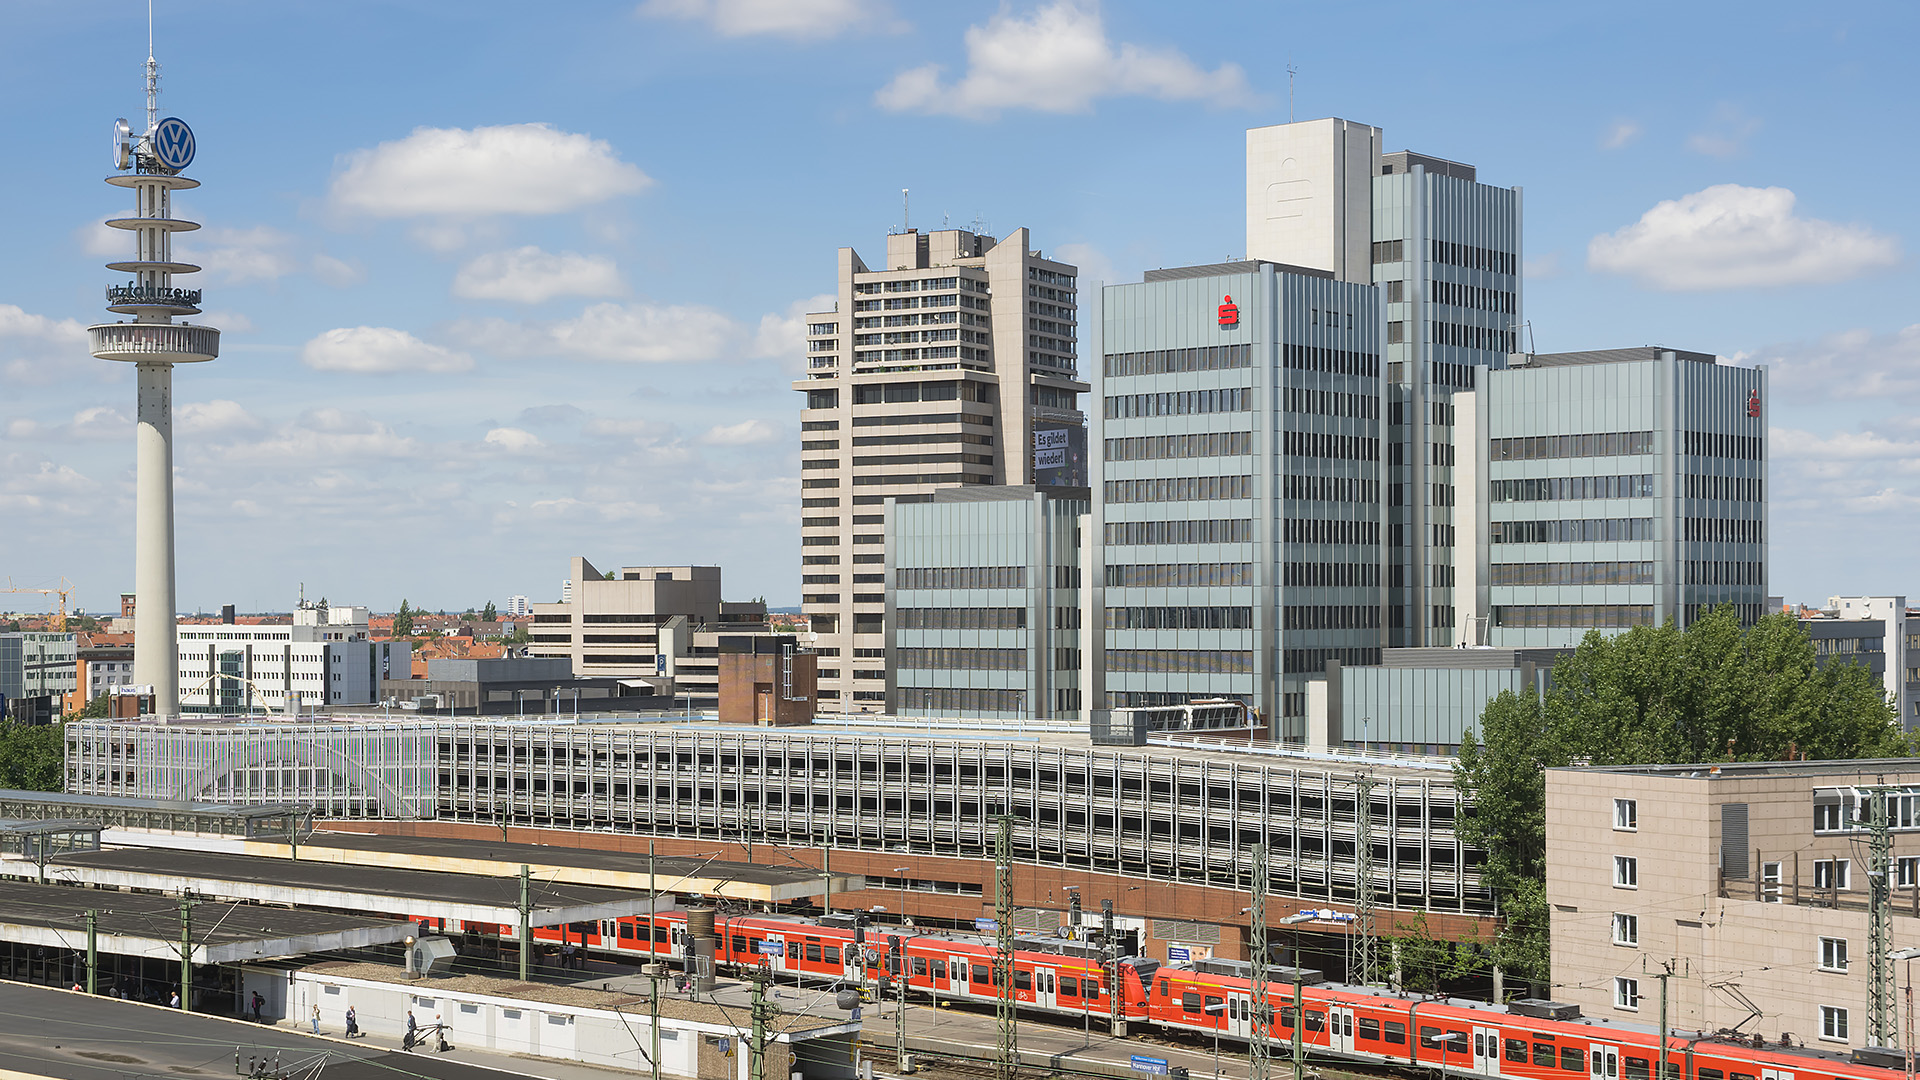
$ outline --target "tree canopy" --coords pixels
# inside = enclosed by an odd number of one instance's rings
[[[0,788],[36,791],[62,791],[64,784],[64,743],[62,726],[58,723],[30,725],[8,721],[0,723]]]
[[[1835,663],[1819,667],[1810,637],[1789,614],[1775,613],[1743,629],[1731,609],[1722,607],[1682,631],[1671,622],[1607,637],[1595,630],[1554,666],[1551,684],[1545,693],[1504,691],[1488,703],[1477,731],[1465,734],[1454,772],[1463,800],[1475,809],[1458,824],[1462,840],[1486,851],[1485,879],[1501,902],[1505,925],[1495,945],[1496,961],[1517,976],[1541,983],[1548,978],[1549,913],[1546,901],[1545,770],[1581,761],[1595,765],[1671,764],[1696,762],[1895,757],[1914,752],[1879,681],[1865,666]]]
[[[403,598],[400,608],[394,617],[391,636],[395,638],[408,637],[414,633],[413,618],[414,614],[407,600]]]

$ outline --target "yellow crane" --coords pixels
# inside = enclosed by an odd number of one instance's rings
[[[36,593],[58,597],[58,606],[53,625],[54,632],[66,632],[66,623],[67,601],[73,589],[70,582],[62,576],[59,580],[57,587],[46,588],[38,587],[16,587],[9,576],[6,586],[0,592],[15,593]]]

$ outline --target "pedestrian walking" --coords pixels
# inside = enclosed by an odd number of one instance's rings
[[[357,1013],[350,1004],[345,1013],[346,1037],[350,1039],[356,1037],[359,1033],[357,1021]]]
[[[317,1003],[312,1006],[311,1015],[311,1024],[313,1034],[318,1035],[320,1022],[320,1008]]]
[[[177,991],[172,993],[168,1004],[170,1008],[179,1009],[181,1004],[181,1000]]]
[[[251,1003],[252,1014],[254,1022],[260,1022],[262,1019],[262,1012],[264,1004],[264,1000],[261,994],[257,990],[252,994]]]

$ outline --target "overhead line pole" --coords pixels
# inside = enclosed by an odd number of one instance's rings
[[[995,842],[996,914],[996,948],[992,964],[992,972],[997,993],[996,1014],[998,1025],[996,1080],[1014,1080],[1018,1065],[1017,1013],[1013,981],[1014,971],[1014,908],[1012,862],[1012,817],[1003,815],[998,820]]]
[[[1270,1080],[1270,1025],[1272,1010],[1269,998],[1267,928],[1265,914],[1265,901],[1268,888],[1268,851],[1266,843],[1258,843],[1251,848],[1252,869],[1250,968],[1253,1010],[1249,1051],[1249,1080]]]

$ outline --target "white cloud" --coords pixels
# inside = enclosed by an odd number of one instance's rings
[[[1655,205],[1634,224],[1594,238],[1589,244],[1588,263],[1595,270],[1630,275],[1654,289],[1682,291],[1827,283],[1845,280],[1896,263],[1900,256],[1898,241],[1864,227],[1795,216],[1796,195],[1786,188],[1754,188],[1725,183]]]
[[[299,261],[290,251],[294,237],[263,224],[247,228],[211,227],[183,235],[175,244],[175,252],[182,260],[202,265],[209,274],[219,275],[224,282],[231,284],[275,280],[299,269]]]
[[[540,448],[545,444],[533,433],[518,428],[502,427],[489,430],[483,439],[486,444],[513,453],[523,452]]]
[[[130,216],[131,210],[118,213],[104,215],[75,230],[74,238],[83,253],[102,258],[115,257],[130,258],[133,247],[132,233],[106,226],[105,220]]]
[[[28,383],[46,383],[58,374],[74,372],[81,360],[94,364],[88,353],[88,341],[84,325],[73,319],[55,319],[31,313],[15,305],[0,303],[0,370],[8,379]]]
[[[563,295],[596,297],[618,295],[626,289],[613,260],[603,256],[588,256],[572,252],[548,253],[533,245],[515,249],[478,256],[461,267],[452,284],[453,295],[470,299],[486,299],[535,304]]]
[[[1246,104],[1252,97],[1242,68],[1230,62],[1208,72],[1176,49],[1110,42],[1095,0],[1056,0],[1023,17],[1002,9],[983,26],[969,27],[965,37],[969,65],[964,76],[949,85],[940,82],[941,66],[934,63],[903,72],[875,95],[876,104],[889,110],[947,114],[977,119],[989,118],[1004,108],[1025,108],[1058,113],[1086,112],[1103,96],[1146,96],[1167,100],[1198,100],[1220,105]]]
[[[1087,284],[1121,284],[1131,282],[1131,276],[1123,278],[1113,262],[1102,251],[1089,243],[1068,243],[1057,246],[1054,253],[1060,261],[1075,265],[1079,272],[1079,280]]]
[[[255,327],[250,318],[239,312],[221,309],[205,310],[202,315],[195,317],[194,322],[220,329],[223,334],[240,334],[253,332]]]
[[[343,260],[324,253],[313,255],[311,262],[311,271],[316,278],[325,284],[336,287],[348,287],[359,283],[365,276],[364,268],[356,261]]]
[[[1769,381],[1774,393],[1787,396],[1790,401],[1850,399],[1896,403],[1912,408],[1920,407],[1920,323],[1889,334],[1876,334],[1860,328],[1830,335],[1815,342],[1772,346],[1735,358],[1742,363],[1765,363],[1769,369]]]
[[[362,326],[329,330],[310,340],[302,349],[302,362],[315,370],[357,373],[391,373],[413,371],[438,373],[467,371],[473,367],[472,358],[466,354],[422,341],[407,332],[393,328]]]
[[[469,344],[513,356],[559,355],[583,359],[627,363],[664,363],[709,361],[725,358],[739,350],[744,334],[740,326],[720,311],[696,305],[656,305],[645,301],[625,304],[603,303],[588,307],[576,318],[546,322],[518,324],[499,319],[478,320],[456,327],[456,332]]]
[[[646,0],[637,8],[640,15],[706,22],[719,35],[730,37],[769,35],[800,39],[828,38],[850,30],[894,29],[896,25],[884,0]]]
[[[1549,251],[1527,259],[1523,268],[1525,280],[1544,280],[1559,277],[1563,270],[1563,261],[1560,251]]]
[[[807,313],[832,311],[836,298],[830,294],[822,294],[790,304],[784,313],[768,313],[761,318],[750,352],[754,358],[787,359],[795,369],[803,366],[806,347]]]
[[[460,218],[502,214],[548,214],[572,211],[643,190],[653,182],[639,168],[622,160],[609,142],[558,130],[546,124],[522,124],[464,129],[418,128],[406,138],[346,154],[329,191],[332,204],[342,212],[379,218],[427,216]]]
[[[587,422],[585,430],[591,435],[607,437],[630,438],[641,444],[653,444],[673,437],[675,429],[671,424],[640,418],[594,417]]]
[[[758,419],[748,419],[737,424],[713,427],[701,436],[699,441],[710,445],[729,446],[757,445],[777,441],[783,436],[779,426],[769,421]]]
[[[133,423],[129,417],[115,408],[107,406],[95,406],[78,410],[64,432],[74,438],[93,440],[116,440],[132,435]]]
[[[1717,107],[1709,129],[1691,135],[1687,141],[1688,149],[1704,155],[1725,158],[1736,156],[1743,152],[1747,141],[1760,127],[1760,121],[1731,104],[1723,104]]]
[[[232,400],[218,399],[209,402],[184,404],[177,407],[175,413],[175,426],[178,431],[196,434],[211,434],[255,430],[262,426],[260,421],[246,411],[244,407]]]
[[[1620,119],[1611,124],[1601,140],[1601,146],[1609,150],[1620,149],[1636,141],[1642,132],[1642,127],[1638,122],[1626,119]]]

